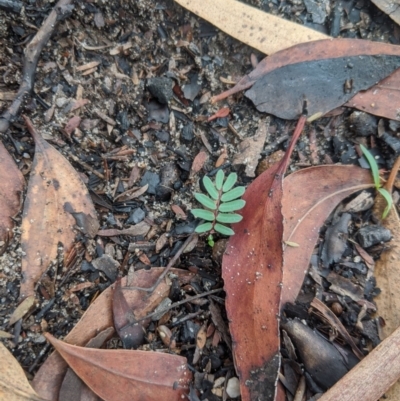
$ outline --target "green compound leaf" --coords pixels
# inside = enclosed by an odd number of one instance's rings
[[[366,147],[361,144],[360,143],[360,147],[371,168],[373,178],[376,189],[380,188],[380,182],[378,165],[374,157],[373,156]]]
[[[214,226],[215,231],[216,231],[221,234],[229,236],[234,235],[234,231],[230,228],[218,223]]]
[[[198,233],[202,233],[210,231],[212,228],[212,223],[203,223],[205,224],[200,224],[200,225],[196,227],[195,232]]]
[[[223,202],[225,202],[233,200],[237,198],[240,198],[245,192],[245,187],[237,187],[222,195],[221,200]]]
[[[378,192],[384,197],[387,203],[387,205],[383,213],[382,218],[383,219],[385,219],[387,216],[392,206],[393,202],[392,196],[391,195],[386,189],[382,188],[378,188]]]
[[[241,199],[230,202],[224,203],[220,205],[219,210],[221,212],[232,212],[241,209],[245,206],[246,202],[243,200]]]
[[[192,209],[191,212],[194,216],[194,217],[209,221],[213,221],[215,220],[215,216],[214,213],[208,210],[200,209]]]
[[[198,193],[194,193],[194,195],[197,201],[207,208],[212,210],[216,210],[217,208],[216,204],[215,203],[212,199],[207,196],[203,194]]]
[[[221,223],[228,223],[230,224],[240,222],[243,218],[241,215],[232,213],[218,213],[215,220]]]
[[[218,200],[219,196],[219,194],[210,178],[208,176],[204,176],[203,181],[203,183],[208,193],[214,200]]]
[[[233,187],[237,180],[237,174],[235,173],[230,173],[222,187],[223,192],[225,192],[229,191]]]
[[[216,183],[216,188],[217,190],[221,190],[225,176],[225,174],[223,170],[219,170],[217,173],[215,181]]]

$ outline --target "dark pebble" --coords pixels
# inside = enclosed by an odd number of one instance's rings
[[[84,260],[81,265],[81,271],[84,272],[95,272],[96,270],[94,266],[89,262],[85,260]]]
[[[140,208],[135,208],[129,217],[126,222],[128,224],[136,224],[140,222],[144,219],[146,215],[144,211]]]
[[[382,242],[386,242],[390,240],[392,236],[390,230],[378,225],[371,225],[362,228],[358,231],[357,236],[358,241],[363,248],[367,248]]]
[[[377,133],[377,129],[378,123],[377,118],[367,113],[359,111],[354,111],[349,117],[350,128],[356,135],[365,136],[374,135]]]
[[[111,282],[115,281],[118,275],[118,271],[120,264],[110,256],[106,254],[99,258],[95,259],[92,261],[92,265],[97,269],[103,272]]]
[[[184,343],[190,342],[194,342],[200,326],[196,324],[189,320],[183,323],[181,334],[181,341]]]
[[[146,171],[142,178],[140,182],[140,186],[143,186],[147,184],[149,185],[147,192],[148,194],[155,195],[156,193],[156,188],[159,184],[160,182],[160,178],[158,174],[153,172],[147,171]]]
[[[156,189],[156,200],[158,201],[165,202],[170,201],[172,194],[172,189],[163,185],[159,185]]]
[[[181,133],[180,138],[183,143],[189,144],[193,141],[194,137],[193,123],[190,123],[186,125],[185,125],[182,130]]]
[[[147,88],[152,95],[162,104],[168,104],[169,100],[173,97],[173,93],[172,89],[173,85],[173,81],[171,79],[164,77],[157,77],[148,79],[147,84]]]
[[[178,225],[174,228],[173,233],[175,235],[187,235],[193,233],[198,223],[197,221],[194,221],[190,222],[186,222]]]
[[[128,119],[128,114],[126,110],[123,110],[119,112],[116,118],[117,122],[119,123],[119,127],[122,133],[126,133],[124,132],[129,128],[130,124],[129,117]]]
[[[399,154],[400,152],[400,141],[398,138],[394,137],[389,134],[385,132],[384,132],[381,137],[385,143],[393,149],[396,154]]]
[[[166,131],[157,131],[155,135],[157,139],[161,142],[166,143],[168,143],[170,139],[170,134]]]

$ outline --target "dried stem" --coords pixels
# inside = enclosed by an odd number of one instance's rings
[[[37,65],[41,52],[54,32],[57,25],[57,22],[63,18],[63,8],[65,11],[65,6],[71,4],[74,0],[59,0],[39,30],[25,49],[25,56],[24,60],[21,85],[13,102],[9,108],[4,112],[0,118],[0,133],[5,133],[8,129],[11,123],[14,122],[22,107],[24,102],[28,96],[30,96],[33,90],[36,70]]]

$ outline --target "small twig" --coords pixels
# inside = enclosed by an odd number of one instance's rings
[[[152,312],[144,317],[137,319],[136,319],[132,322],[129,323],[119,330],[123,330],[126,328],[138,323],[139,322],[143,321],[165,312],[186,303],[218,292],[223,291],[223,288],[219,288],[217,289],[211,290],[207,292],[195,295],[196,296],[189,297],[183,300],[173,303],[164,309],[160,311],[160,310]]]
[[[67,5],[71,4],[73,0],[59,0],[36,34],[31,41],[26,47],[22,75],[22,81],[20,87],[14,100],[10,107],[3,113],[0,119],[0,133],[5,133],[8,129],[11,123],[14,122],[27,97],[31,95],[34,86],[36,69],[41,52],[54,32],[61,15],[59,11]]]
[[[66,150],[66,154],[74,161],[79,164],[86,169],[99,178],[103,180],[105,180],[105,176],[101,173],[95,170],[95,169],[85,162],[84,162],[70,152],[67,152]]]
[[[393,186],[397,176],[397,174],[400,168],[400,157],[398,157],[395,162],[393,166],[388,179],[384,186],[385,189],[390,193],[392,193],[393,189]]]
[[[154,291],[164,278],[180,256],[187,246],[191,241],[194,235],[194,233],[192,233],[185,241],[184,243],[170,261],[153,286],[147,288],[139,287],[124,287],[125,289],[136,290],[140,290],[145,291],[150,293]]]

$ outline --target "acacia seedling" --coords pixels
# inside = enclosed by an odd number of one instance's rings
[[[237,180],[237,173],[230,173],[226,179],[223,171],[219,170],[215,179],[215,183],[207,176],[203,177],[203,183],[208,195],[200,193],[193,193],[196,200],[206,209],[192,209],[191,212],[195,217],[206,221],[195,228],[196,233],[203,233],[210,232],[210,236],[214,231],[227,236],[233,235],[234,231],[225,225],[240,222],[243,216],[232,212],[242,209],[246,203],[243,199],[239,199],[245,193],[245,187],[240,186],[233,188]],[[213,244],[213,238],[208,237],[209,244]]]
[[[382,217],[384,220],[387,216],[393,204],[393,200],[391,195],[384,187],[383,189],[380,181],[378,164],[373,156],[366,147],[361,144],[360,143],[360,147],[364,155],[370,166],[373,179],[376,190],[381,194],[386,201],[387,205],[383,213]]]

